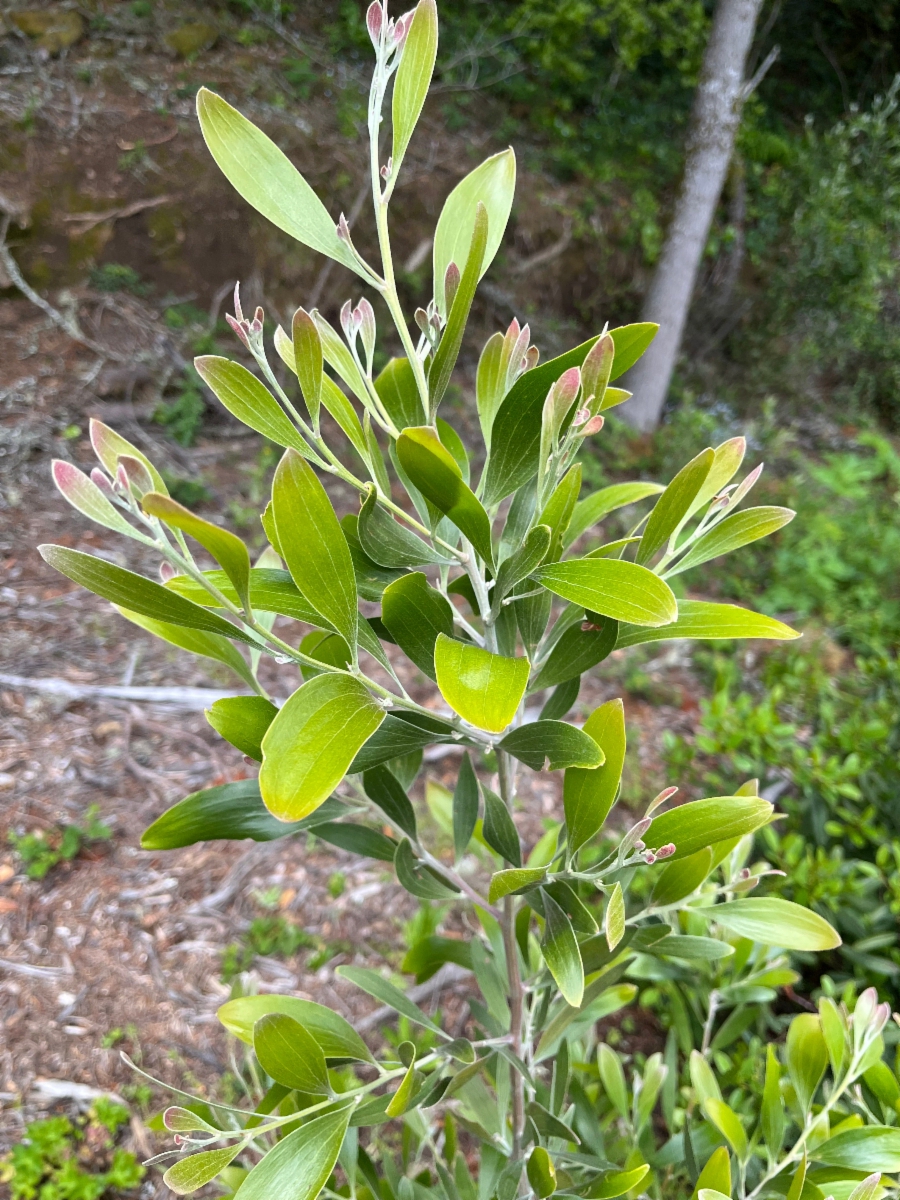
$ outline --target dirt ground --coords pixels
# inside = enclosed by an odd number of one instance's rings
[[[140,850],[140,831],[187,792],[244,775],[251,768],[208,727],[202,712],[110,699],[73,700],[9,683],[10,676],[83,685],[230,687],[224,674],[131,628],[102,601],[74,587],[43,564],[34,546],[49,541],[86,550],[155,575],[157,563],[77,515],[52,488],[48,467],[53,456],[93,466],[87,428],[91,414],[110,422],[178,478],[204,483],[203,513],[257,537],[244,508],[258,508],[272,464],[261,445],[222,413],[210,412],[193,447],[177,446],[151,416],[190,352],[163,314],[186,297],[215,319],[235,276],[281,320],[288,300],[315,291],[326,310],[343,300],[339,281],[254,223],[202,157],[189,100],[198,81],[247,97],[293,140],[291,149],[313,183],[329,184],[331,207],[351,211],[357,189],[352,142],[324,117],[308,137],[315,94],[289,113],[271,104],[272,83],[289,48],[280,37],[246,49],[225,38],[187,62],[166,49],[160,5],[153,33],[132,30],[127,5],[96,5],[105,20],[58,58],[14,30],[0,41],[0,208],[11,218],[6,242],[29,282],[106,355],[73,338],[0,275],[0,1152],[52,1103],[53,1081],[126,1094],[134,1079],[118,1054],[123,1048],[148,1071],[172,1084],[205,1090],[229,1064],[230,1051],[214,1015],[231,990],[222,977],[221,948],[241,940],[252,920],[274,910],[335,950],[320,966],[308,967],[314,951],[255,959],[244,985],[310,997],[352,1018],[370,1010],[372,1004],[334,974],[341,962],[399,965],[402,927],[417,905],[382,867],[306,840],[203,845],[161,855]],[[679,654],[657,655],[648,668],[665,703],[625,698],[633,744],[631,794],[664,783],[658,752],[662,729],[689,732],[697,709],[697,685]],[[420,218],[430,215],[454,174],[424,175],[438,151],[458,168],[494,149],[487,134],[437,144],[436,133],[418,148],[420,179],[405,198],[419,213],[398,235],[413,287]],[[7,837],[41,832],[52,841],[62,826],[80,823],[92,805],[113,832],[36,881],[26,877]],[[521,795],[519,820],[526,842],[537,840],[542,816],[560,815],[558,776],[541,776]],[[522,262],[551,245],[553,197],[547,186],[543,205],[517,219],[511,252]],[[130,265],[141,282],[137,291],[103,292],[90,275],[102,263]],[[623,691],[620,663],[583,685],[582,709]],[[491,289],[478,318],[491,329],[509,320],[509,296]],[[544,290],[563,285],[567,247],[539,275]],[[444,1009],[464,1023],[465,984],[440,998]],[[428,774],[453,786],[453,756],[430,761]],[[148,1153],[153,1140],[137,1119],[132,1132],[138,1154]],[[273,692],[285,696],[299,681],[284,667]],[[462,426],[473,418],[462,392],[454,410]],[[547,328],[548,352],[566,320]],[[337,174],[322,148],[347,162]],[[346,512],[352,497],[334,492],[335,505]],[[424,681],[409,681],[424,699]]]

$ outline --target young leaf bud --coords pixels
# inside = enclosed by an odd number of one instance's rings
[[[336,227],[337,236],[349,245],[351,241],[349,225],[343,211],[340,215],[338,223]]]
[[[650,803],[644,816],[649,818],[651,814],[671,797],[676,794],[679,789],[674,786],[670,786],[659,793]]]
[[[366,17],[366,21],[368,32],[376,51],[380,49],[382,33],[384,25],[384,14],[380,0],[373,0],[367,11]]]
[[[645,851],[643,856],[645,862],[649,865],[651,865],[657,861],[657,855],[652,851],[649,850]]]
[[[104,494],[108,499],[113,500],[117,497],[114,488],[105,472],[99,468],[94,467],[89,474],[92,481]]]
[[[582,436],[587,437],[597,433],[602,429],[605,422],[605,419],[602,414],[597,414],[581,429]]]
[[[358,323],[367,364],[367,371],[370,376],[376,341],[376,322],[374,310],[371,303],[364,297],[354,311],[354,318]]]
[[[460,283],[461,275],[459,268],[455,262],[451,261],[446,270],[444,283],[447,311],[451,309]]]
[[[351,301],[347,300],[342,306],[340,312],[340,323],[346,339],[351,346],[354,344],[359,326],[355,319],[355,315]]]
[[[425,309],[420,307],[415,310],[414,316],[416,323],[419,328],[427,337],[431,337],[431,324],[429,315]]]
[[[577,410],[572,422],[573,427],[579,427],[585,423],[590,417],[590,409],[583,407]]]
[[[597,413],[611,372],[615,350],[613,339],[609,334],[604,334],[593,345],[584,360],[582,367],[582,376],[584,403],[589,407],[592,413]]]
[[[667,858],[674,854],[676,850],[676,847],[674,843],[668,843],[656,850],[656,859],[662,859]]]
[[[627,832],[620,845],[620,855],[625,858],[633,848],[643,848],[642,837],[647,831],[652,823],[650,819],[644,818],[636,824]]]
[[[119,468],[116,476],[121,484],[135,496],[139,499],[146,493],[154,490],[153,480],[143,463],[139,460],[129,455],[122,455],[119,459]]]
[[[535,346],[530,346],[524,357],[525,361],[523,371],[527,371],[533,369],[538,363],[540,355],[539,349]]]
[[[164,561],[159,564],[159,573],[162,583],[164,584],[170,581],[177,573],[170,563]]]

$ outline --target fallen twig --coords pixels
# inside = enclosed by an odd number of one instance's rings
[[[165,194],[158,197],[137,201],[125,206],[99,213],[86,212],[64,215],[63,220],[67,222],[76,223],[83,227],[75,231],[79,235],[85,233],[99,224],[109,221],[124,219],[137,214],[144,210],[172,202],[178,197],[173,194]]]
[[[11,219],[9,214],[5,214],[0,225],[0,260],[13,284],[36,306],[46,313],[52,322],[72,339],[104,358],[121,363],[130,361],[127,357],[105,347],[84,335],[74,318],[68,318],[35,291],[25,280],[6,243],[6,237]]]
[[[241,694],[232,690],[222,690],[196,687],[112,686],[84,685],[57,678],[36,678],[0,673],[0,684],[11,688],[33,690],[75,701],[102,699],[122,700],[161,705],[189,711],[202,711],[218,700]]]

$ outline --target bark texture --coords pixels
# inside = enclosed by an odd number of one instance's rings
[[[660,323],[659,333],[644,356],[629,374],[625,384],[635,395],[622,411],[625,419],[642,431],[653,430],[660,419],[681,342],[700,263],[731,160],[743,100],[745,66],[763,0],[719,0],[704,57],[701,77],[694,100],[687,143],[684,173],[671,223],[644,306],[642,319]]]

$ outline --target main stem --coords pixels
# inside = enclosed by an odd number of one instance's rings
[[[515,928],[516,912],[516,900],[512,895],[505,896],[501,924],[507,969],[510,1009],[511,1047],[518,1058],[522,1058],[523,1040],[524,992],[520,970]],[[525,1122],[525,1079],[517,1069],[512,1071],[512,1157],[515,1161],[521,1156]],[[505,752],[497,750],[500,796],[509,810],[512,799],[509,784],[511,776],[508,756]]]

